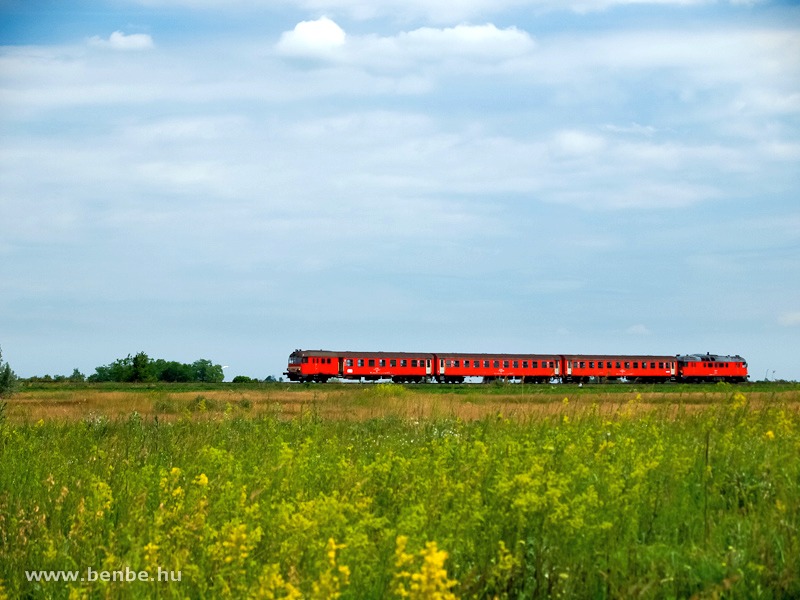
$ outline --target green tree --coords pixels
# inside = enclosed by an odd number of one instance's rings
[[[131,375],[129,381],[136,382],[145,382],[155,380],[151,370],[152,361],[144,351],[138,353],[133,357]]]
[[[194,373],[194,381],[201,382],[209,382],[216,383],[224,381],[224,372],[221,365],[215,365],[209,360],[205,359],[201,359],[196,361],[191,365]]]
[[[2,361],[2,351],[0,348],[0,397],[11,395],[16,388],[17,382],[17,377],[11,369],[9,364]]]

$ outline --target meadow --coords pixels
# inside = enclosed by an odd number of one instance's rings
[[[0,406],[0,598],[800,598],[800,385],[698,386],[396,386],[391,384],[311,386],[274,384],[265,386],[28,386]],[[76,581],[36,581],[30,571],[76,573]],[[167,581],[130,580],[131,572],[152,576],[164,571]],[[125,576],[123,581],[102,581],[98,573]]]

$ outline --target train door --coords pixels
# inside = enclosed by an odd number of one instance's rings
[[[430,358],[426,359],[426,376],[430,376],[432,373],[432,361]]]
[[[338,376],[340,377],[344,375],[344,358],[342,357],[338,357]]]
[[[556,360],[554,364],[555,364],[555,368],[554,373],[557,377],[560,373],[560,360]]]

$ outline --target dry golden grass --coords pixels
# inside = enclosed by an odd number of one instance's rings
[[[213,418],[225,414],[248,417],[271,416],[290,418],[309,412],[327,419],[363,420],[390,416],[407,419],[422,419],[449,417],[471,420],[498,415],[510,418],[533,418],[561,414],[579,414],[589,411],[610,414],[622,410],[644,412],[669,406],[674,414],[698,409],[716,403],[724,402],[734,393],[730,390],[708,391],[667,390],[652,392],[638,392],[635,388],[586,391],[565,387],[546,393],[525,394],[515,393],[503,394],[482,392],[479,387],[466,393],[434,393],[419,389],[395,387],[384,393],[387,388],[367,385],[363,386],[301,388],[276,386],[262,389],[225,389],[198,391],[172,391],[167,387],[110,391],[88,387],[65,389],[22,391],[7,400],[6,415],[14,422],[36,422],[40,420],[58,420],[71,421],[100,417],[117,419],[135,412],[146,418],[173,419],[189,414]],[[777,403],[800,411],[800,391],[796,390],[746,391],[750,405],[755,408]]]

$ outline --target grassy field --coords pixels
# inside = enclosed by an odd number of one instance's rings
[[[694,386],[494,386],[278,385],[261,386],[42,386],[24,388],[0,407],[0,598],[601,598],[785,598],[800,597],[800,385]],[[74,573],[76,581],[34,581],[30,571]],[[131,581],[158,574],[168,581]]]

